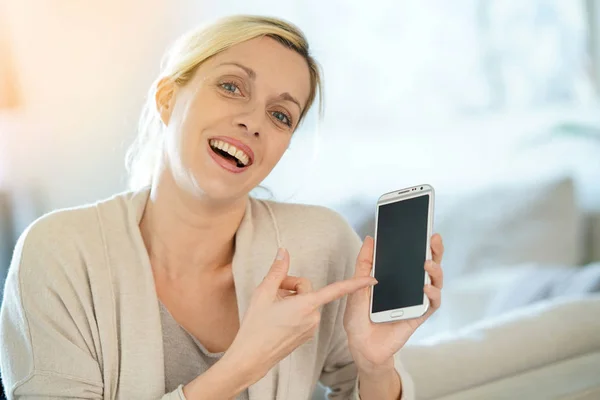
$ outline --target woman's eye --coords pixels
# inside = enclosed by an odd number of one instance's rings
[[[291,119],[285,114],[281,112],[273,112],[273,116],[279,121],[288,126],[291,127]]]
[[[235,83],[229,82],[225,82],[220,85],[225,91],[235,94],[241,94],[241,92],[239,88]]]

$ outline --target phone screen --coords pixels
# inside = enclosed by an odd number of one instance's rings
[[[428,214],[430,195],[425,195],[379,206],[378,212],[375,263],[375,278],[379,281],[373,288],[373,299],[372,312],[377,312],[419,305],[423,304],[423,289],[425,276],[424,265],[426,257]]]

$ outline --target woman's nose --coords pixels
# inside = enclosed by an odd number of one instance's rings
[[[260,136],[261,126],[263,115],[259,110],[259,107],[254,107],[251,109],[249,109],[244,112],[237,115],[234,120],[234,123],[246,133],[252,135],[256,137]]]
[[[243,122],[239,122],[238,125],[239,126],[247,133],[256,136],[254,137],[258,137],[260,135],[258,131],[259,130],[254,130],[254,132],[252,132],[252,130],[247,124]]]

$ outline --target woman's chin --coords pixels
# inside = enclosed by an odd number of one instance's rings
[[[236,200],[247,196],[252,188],[248,188],[236,185],[228,184],[220,180],[212,178],[214,179],[197,179],[194,183],[194,194],[208,198],[215,201],[224,201],[224,202]]]

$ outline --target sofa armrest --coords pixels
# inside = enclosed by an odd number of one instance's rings
[[[455,332],[429,338],[416,344],[407,346],[403,351],[403,360],[406,367],[413,377],[418,399],[432,399],[473,388],[581,355],[600,351],[600,318],[600,295],[595,296],[562,298],[538,303],[491,319],[485,320]]]
[[[595,352],[544,366],[540,368],[463,391],[438,399],[439,400],[467,400],[490,399],[526,399],[530,400],[543,399],[595,400],[600,399],[600,352]]]

